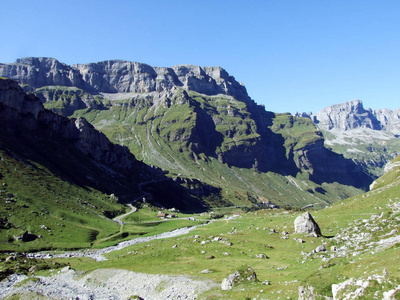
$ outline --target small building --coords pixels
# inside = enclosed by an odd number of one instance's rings
[[[169,215],[168,214],[163,212],[159,212],[157,216],[157,218],[165,218]]]

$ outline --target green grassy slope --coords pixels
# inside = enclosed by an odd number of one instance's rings
[[[0,250],[19,251],[28,251],[40,249],[59,248],[64,249],[90,247],[94,241],[112,234],[119,230],[119,225],[106,217],[107,213],[117,214],[123,212],[125,208],[107,195],[93,188],[82,186],[56,176],[45,166],[39,163],[22,157],[4,149],[3,144],[0,150],[1,159],[0,163],[1,191],[0,197],[2,204],[0,208],[1,230],[0,239]],[[15,239],[27,231],[37,236],[36,240],[29,242]]]
[[[317,238],[294,233],[294,220],[301,212],[277,210],[265,210],[244,214],[233,220],[218,220],[206,226],[202,226],[184,237],[154,241],[150,243],[136,245],[107,255],[110,260],[99,263],[81,259],[67,260],[75,269],[90,270],[101,268],[119,268],[148,273],[163,274],[184,274],[197,277],[204,277],[220,282],[228,275],[244,265],[249,265],[256,271],[259,282],[241,284],[228,291],[214,290],[202,295],[200,299],[244,299],[248,298],[289,299],[297,299],[299,286],[312,286],[317,297],[332,296],[332,284],[341,283],[351,278],[366,281],[370,275],[369,285],[357,299],[383,299],[383,293],[398,288],[400,284],[400,272],[398,267],[400,250],[400,243],[395,241],[386,247],[381,247],[392,238],[398,236],[397,230],[400,225],[400,189],[399,166],[386,176],[390,181],[368,193],[336,203],[326,209],[310,212],[321,227],[323,236]],[[354,283],[342,291],[340,297],[354,291],[357,287]],[[315,248],[324,244],[326,251],[315,253]],[[264,254],[269,258],[257,258],[258,254]],[[200,272],[207,269],[212,272],[205,274]],[[270,285],[263,285],[266,280]],[[383,278],[384,270],[387,274]]]
[[[231,97],[222,95],[214,96],[206,96],[192,91],[186,92],[182,90],[171,98],[157,99],[151,95],[144,97],[135,97],[123,100],[113,100],[111,105],[109,100],[102,99],[98,94],[96,105],[87,102],[88,108],[74,110],[73,117],[83,116],[99,130],[114,142],[127,146],[136,157],[148,164],[155,165],[170,172],[171,177],[179,175],[196,179],[222,189],[220,204],[250,206],[259,201],[268,201],[281,205],[303,206],[310,204],[321,206],[360,193],[359,189],[336,183],[317,184],[309,180],[309,172],[293,172],[293,166],[302,148],[321,140],[321,136],[309,119],[297,118],[287,114],[275,114],[264,112],[260,117],[263,121],[258,125],[250,112],[248,105]],[[68,105],[63,99],[51,96],[44,105],[61,113]],[[273,171],[259,171],[263,164],[268,164]],[[263,132],[269,135],[269,141],[265,142],[258,132]],[[261,157],[249,165],[250,157]],[[42,89],[35,93],[44,98]],[[60,105],[64,107],[55,109],[53,105]],[[63,96],[66,89],[60,88]],[[282,158],[278,153],[282,150]],[[53,91],[52,95],[58,94]]]

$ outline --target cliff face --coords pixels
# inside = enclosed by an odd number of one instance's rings
[[[21,84],[34,88],[40,88],[46,86],[62,86],[75,87],[89,92],[116,93],[134,93],[167,92],[179,88],[190,90],[209,95],[226,94],[242,100],[250,100],[244,86],[238,82],[223,69],[219,67],[203,67],[188,65],[180,65],[169,68],[161,67],[154,67],[141,63],[116,60],[69,66],[51,58],[23,58],[18,60],[13,64],[0,64],[0,76],[15,80]]]
[[[1,118],[3,122],[6,121],[5,127],[12,130],[11,124],[17,124],[24,126],[27,130],[32,131],[40,127],[46,127],[50,135],[57,135],[69,140],[78,149],[83,153],[88,155],[98,162],[120,169],[128,170],[132,168],[136,161],[135,157],[129,152],[128,148],[111,143],[104,134],[99,132],[83,118],[79,118],[75,120],[70,120],[45,109],[39,99],[32,95],[26,95],[16,82],[9,80],[0,80],[0,104],[2,105]]]

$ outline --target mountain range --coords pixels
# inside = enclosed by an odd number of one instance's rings
[[[201,299],[274,297],[308,299],[397,299],[400,293],[399,269],[397,265],[399,244],[399,158],[390,159],[398,154],[399,111],[364,109],[361,101],[354,101],[328,107],[318,113],[279,114],[268,111],[249,97],[244,86],[219,67],[176,66],[169,68],[158,68],[126,61],[115,61],[69,66],[50,58],[24,58],[13,64],[0,64],[0,238],[0,264],[1,294],[5,297],[65,297],[78,294],[84,297],[163,298],[182,296],[186,290]],[[148,272],[149,267],[153,273],[196,277],[213,281],[209,287],[195,295],[186,282],[178,286],[163,275],[153,275],[163,281],[152,288],[148,287],[148,275],[133,272]],[[296,230],[301,210],[308,210],[301,217],[318,223],[318,234],[300,233]],[[235,282],[230,287],[220,284],[244,269],[253,271],[253,281]],[[173,229],[182,228],[185,233],[192,232],[178,237]],[[279,206],[292,209],[264,209]],[[219,219],[226,214],[235,214],[230,218]],[[123,288],[116,288],[115,282],[122,283]],[[94,263],[89,257],[103,260]]]
[[[221,190],[220,202],[224,205],[241,205],[245,203],[276,203],[280,205],[322,205],[359,193],[361,188],[366,190],[374,178],[352,160],[348,159],[324,146],[324,136],[308,118],[270,112],[249,97],[245,87],[220,67],[201,67],[189,65],[174,66],[170,68],[153,67],[140,63],[117,60],[69,66],[51,58],[22,58],[11,64],[0,64],[0,76],[16,80],[25,91],[38,97],[47,109],[69,118],[84,118],[114,143],[128,147],[137,159],[149,165],[158,167],[168,173],[169,177],[182,182],[187,178],[201,182]]]

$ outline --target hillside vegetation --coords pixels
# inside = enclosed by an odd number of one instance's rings
[[[156,274],[186,274],[192,276],[200,276],[220,282],[227,276],[244,265],[248,265],[255,270],[259,281],[244,283],[235,287],[229,291],[214,290],[203,295],[201,299],[225,299],[266,298],[297,299],[300,285],[305,292],[312,286],[314,297],[332,296],[332,285],[346,282],[334,293],[339,300],[345,295],[349,297],[354,293],[354,299],[382,299],[385,292],[392,290],[393,300],[400,296],[400,272],[398,266],[400,240],[398,235],[400,206],[400,190],[399,166],[386,176],[398,175],[390,183],[365,194],[336,203],[322,210],[311,212],[323,232],[321,237],[307,236],[303,234],[294,234],[294,220],[301,212],[277,210],[264,210],[244,214],[233,220],[218,220],[206,226],[200,227],[186,236],[178,238],[161,240],[146,244],[139,244],[107,255],[109,260],[101,263],[94,263],[88,260],[70,260],[71,265],[76,269],[89,270],[101,268],[118,268]],[[323,245],[326,250],[319,252],[314,250]],[[204,274],[200,272],[207,269],[211,272]]]
[[[94,276],[102,270],[112,269],[112,273],[124,270],[154,274],[185,275],[195,278],[211,280],[219,284],[230,274],[248,265],[256,272],[257,280],[235,284],[231,290],[223,290],[217,287],[198,295],[198,299],[322,299],[333,296],[337,299],[384,299],[398,299],[400,292],[400,272],[398,266],[400,239],[398,232],[400,207],[400,170],[398,165],[380,179],[386,182],[368,193],[339,202],[319,211],[310,211],[323,232],[321,237],[294,233],[294,219],[304,212],[277,209],[243,213],[233,219],[219,218],[207,225],[198,227],[186,235],[173,238],[156,240],[134,245],[105,255],[109,260],[98,262],[88,258],[49,259],[55,268],[68,265],[80,274],[92,274],[100,284],[102,279]],[[139,209],[137,216],[132,215],[125,221],[130,222],[152,221],[154,217],[150,207],[143,206]],[[169,287],[161,283],[155,288],[160,293]],[[223,214],[234,212],[224,209]],[[208,218],[206,213],[198,218]],[[51,274],[42,270],[40,274]]]
[[[226,95],[208,96],[191,91],[181,90],[170,98],[158,100],[156,95],[140,96],[110,101],[99,96],[84,109],[77,108],[71,116],[85,118],[114,142],[128,147],[137,158],[147,163],[169,171],[171,177],[182,176],[193,178],[222,189],[222,202],[228,205],[251,206],[258,202],[268,202],[280,205],[304,206],[311,204],[321,207],[346,197],[360,193],[360,189],[338,182],[315,182],[313,175],[313,166],[309,165],[307,170],[299,170],[295,163],[300,160],[309,146],[323,141],[321,135],[309,119],[294,117],[288,114],[274,114],[250,105]],[[45,107],[61,113],[71,109],[69,101],[65,102],[64,96],[46,98]],[[35,94],[42,98],[48,88],[37,89]],[[69,96],[72,92],[81,95],[83,91],[75,92],[67,89]],[[58,88],[51,87],[51,91],[57,95]],[[60,87],[61,95],[65,94],[65,89]],[[259,114],[257,118],[249,111]],[[87,93],[86,98],[91,98]]]

